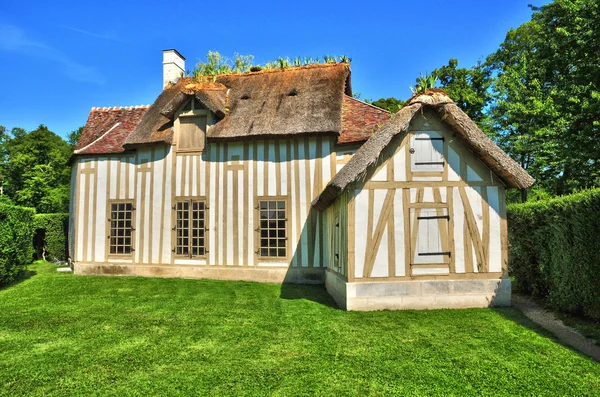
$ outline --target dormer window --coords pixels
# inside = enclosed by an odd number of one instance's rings
[[[206,137],[207,127],[210,123],[211,115],[210,111],[196,98],[191,98],[181,109],[178,114],[176,126],[177,136],[177,151],[186,151],[195,152],[204,150]]]
[[[192,98],[182,109],[182,113],[185,113],[197,111],[205,111],[207,110],[205,106],[198,100],[196,98]]]

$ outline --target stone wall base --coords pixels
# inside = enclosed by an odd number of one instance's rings
[[[346,287],[347,283],[345,279],[338,274],[328,269],[326,269],[324,275],[326,291],[332,296],[335,301],[340,308],[346,310]]]
[[[220,267],[184,265],[149,265],[127,264],[102,264],[74,263],[74,274],[85,275],[135,276],[150,277],[182,278],[251,281],[273,283],[323,284],[324,268],[302,268],[252,267]]]
[[[416,309],[471,308],[480,308],[496,306],[511,306],[511,279],[483,279],[481,280],[446,280],[424,281],[415,280],[407,281],[358,282],[346,283],[346,310]]]

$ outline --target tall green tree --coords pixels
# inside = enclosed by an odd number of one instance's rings
[[[532,20],[509,32],[498,50],[488,58],[488,62],[495,75],[493,90],[494,101],[490,113],[500,144],[520,162],[538,181],[538,186],[554,194],[566,194],[575,190],[599,185],[600,181],[600,146],[597,141],[600,136],[600,34],[600,16],[598,2],[593,0],[561,0],[533,10]]]
[[[438,86],[444,89],[456,104],[475,122],[486,129],[488,129],[488,117],[485,111],[490,102],[491,98],[489,90],[492,83],[490,68],[485,64],[480,62],[472,68],[460,68],[458,65],[458,59],[453,58],[449,60],[448,64],[436,69],[431,73],[438,78]]]
[[[39,213],[68,212],[69,196],[70,169],[66,164],[72,152],[72,147],[59,136],[52,132],[45,125],[41,125],[31,133],[19,128],[13,128],[10,135],[3,144],[5,156],[0,165],[0,172],[4,177],[4,193],[17,204],[35,208]]]

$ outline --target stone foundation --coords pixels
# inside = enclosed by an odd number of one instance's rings
[[[346,284],[346,310],[416,309],[471,308],[480,308],[496,306],[511,306],[511,281],[507,279],[483,279],[481,280],[444,280],[422,281],[417,280],[405,281],[355,282]]]
[[[328,293],[332,296],[335,301],[340,308],[346,310],[346,287],[347,283],[345,279],[338,274],[328,269],[324,272],[325,286]]]
[[[322,284],[324,269],[318,268],[294,268],[272,267],[220,267],[185,265],[148,265],[126,264],[92,264],[74,263],[74,273],[80,275],[140,276],[148,277],[183,278],[252,281],[258,282],[279,283]]]

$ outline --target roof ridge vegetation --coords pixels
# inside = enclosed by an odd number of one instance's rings
[[[186,72],[182,77],[187,77],[201,81],[207,81],[203,78],[210,77],[215,78],[222,75],[239,74],[251,74],[269,71],[276,71],[284,69],[325,66],[335,64],[350,64],[353,59],[345,55],[337,56],[325,55],[321,58],[303,57],[280,57],[275,61],[270,61],[260,65],[252,65],[254,55],[241,55],[236,52],[233,60],[222,55],[217,51],[208,51],[205,61],[200,60],[196,65],[194,70]]]

